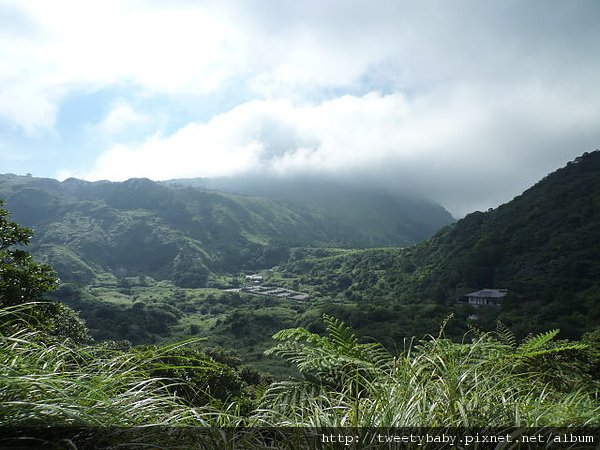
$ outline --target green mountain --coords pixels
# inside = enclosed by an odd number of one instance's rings
[[[292,176],[284,178],[269,176],[243,176],[245,177],[201,178],[170,180],[172,184],[201,187],[240,195],[274,199],[306,216],[319,218],[328,235],[334,236],[334,240],[346,247],[370,247],[411,245],[429,238],[442,227],[454,221],[447,212],[431,201],[374,185],[370,180],[353,179],[347,180],[316,176]]]
[[[42,442],[61,449],[67,439],[71,448],[159,447],[166,448],[220,448],[235,440],[237,448],[322,448],[336,441],[335,436],[284,435],[265,430],[280,427],[350,426],[366,428],[413,427],[447,427],[451,428],[496,427],[505,434],[507,428],[519,427],[519,440],[538,442],[550,426],[585,431],[586,449],[589,431],[600,425],[598,390],[600,330],[586,335],[582,342],[557,341],[558,329],[531,336],[519,343],[511,331],[500,326],[496,333],[470,333],[470,343],[456,343],[442,337],[411,340],[399,351],[390,352],[377,343],[363,343],[348,326],[333,317],[323,316],[324,333],[316,334],[303,328],[283,329],[272,337],[278,343],[260,356],[277,356],[296,366],[296,377],[277,382],[244,365],[229,351],[211,350],[196,339],[156,345],[132,346],[127,341],[93,343],[81,319],[61,302],[39,302],[58,282],[50,267],[37,264],[24,249],[33,233],[11,220],[0,201],[0,359],[3,448],[24,448],[24,442]],[[229,289],[220,293],[222,297],[188,298],[188,294],[209,289],[179,289],[159,308],[148,308],[152,302],[135,297],[143,286],[123,285],[123,289],[134,301],[125,318],[117,309],[105,310],[103,328],[112,331],[117,327],[131,333],[139,324],[127,320],[144,315],[152,319],[148,326],[161,325],[158,319],[200,307],[199,318],[218,314],[215,310],[236,309],[226,317],[238,349],[257,351],[248,342],[272,324],[283,325],[282,316],[296,311],[306,315],[310,308],[280,297],[280,305],[265,301],[254,303]],[[174,287],[168,282],[153,282],[155,290]],[[321,257],[333,257],[341,251],[319,250]],[[249,321],[265,326],[251,328],[253,335],[246,331]],[[72,294],[70,300],[86,301]],[[245,305],[245,314],[235,307]]]
[[[57,269],[63,282],[55,297],[80,311],[95,339],[125,339],[138,344],[194,337],[208,338],[208,345],[236,348],[245,361],[282,376],[288,374],[262,354],[274,332],[299,325],[313,332],[323,332],[323,313],[342,319],[367,338],[374,338],[392,348],[403,345],[404,338],[434,333],[451,313],[455,317],[445,324],[445,335],[460,339],[469,327],[493,328],[498,317],[519,336],[560,328],[563,337],[576,338],[600,326],[600,150],[582,156],[553,173],[510,202],[487,212],[476,212],[444,228],[428,240],[405,248],[348,248],[357,242],[339,239],[345,224],[319,212],[340,192],[324,192],[322,198],[306,190],[296,198],[271,198],[220,192],[174,183],[159,183],[138,179],[120,183],[51,180],[10,175],[0,176],[0,198],[6,198],[15,219],[37,231],[30,250]],[[261,269],[262,283],[308,294],[308,300],[259,296],[228,290],[246,282],[238,271]],[[508,289],[500,309],[485,306],[476,310],[459,303],[466,293],[483,288]],[[365,199],[376,194],[366,189],[363,196],[347,197],[356,200],[358,209],[378,205]],[[384,225],[376,239],[386,241]]]
[[[406,249],[379,249],[344,251],[300,249],[292,253],[290,260],[279,272],[280,284],[298,286],[316,296],[330,299],[322,310],[346,320],[365,334],[394,341],[408,335],[434,332],[437,325],[451,312],[460,318],[447,324],[447,331],[458,336],[463,332],[467,317],[476,314],[475,326],[491,326],[496,316],[509,325],[518,333],[532,332],[555,327],[561,329],[565,337],[576,337],[600,325],[600,151],[584,154],[548,176],[510,202],[487,212],[475,212],[440,231],[429,240]],[[500,310],[480,308],[476,312],[457,304],[465,294],[483,288],[500,288],[509,290]]]
[[[337,210],[346,209],[353,214],[337,215],[333,203],[327,208],[296,205],[276,199],[219,192],[201,188],[156,182],[145,179],[133,179],[120,183],[104,181],[91,183],[75,179],[60,182],[56,180],[12,175],[0,175],[0,198],[4,199],[15,220],[35,229],[36,235],[31,247],[32,252],[57,270],[62,280],[82,285],[91,283],[98,275],[109,273],[117,277],[148,276],[156,280],[167,279],[182,287],[204,287],[221,274],[268,267],[287,260],[289,247],[320,245],[330,246],[408,245],[431,235],[436,229],[451,222],[452,218],[443,208],[430,202],[386,196],[372,192],[362,195],[348,196],[346,191],[329,195],[344,200]],[[362,216],[369,217],[369,226],[357,219]]]

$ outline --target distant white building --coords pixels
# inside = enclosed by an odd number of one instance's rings
[[[246,275],[245,279],[248,281],[259,282],[263,280],[263,278],[262,276],[257,274],[252,274],[254,275]]]
[[[487,305],[498,306],[501,304],[501,300],[506,296],[508,291],[505,289],[489,289],[487,288],[464,295],[467,299],[466,303],[473,306],[480,306]]]

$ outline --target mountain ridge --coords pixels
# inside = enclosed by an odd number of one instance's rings
[[[138,178],[120,182],[101,181],[91,182],[71,178],[61,182],[51,179],[10,175],[0,175],[0,198],[6,199],[7,207],[17,221],[36,230],[37,236],[32,243],[32,251],[56,268],[65,281],[86,284],[102,271],[108,271],[119,277],[126,276],[147,275],[159,279],[171,279],[183,287],[205,287],[210,275],[269,267],[286,260],[289,247],[303,245],[367,246],[372,245],[407,245],[421,238],[423,232],[412,218],[402,222],[402,210],[396,216],[397,221],[393,226],[404,231],[394,234],[382,226],[377,228],[376,218],[389,216],[384,200],[374,208],[370,205],[370,217],[375,224],[363,231],[359,224],[347,223],[342,219],[321,214],[318,208],[296,207],[277,199],[235,194]],[[451,216],[437,204],[423,203],[420,211],[409,213],[423,221],[432,220],[429,229],[452,220]],[[367,206],[358,202],[355,209],[364,211]]]

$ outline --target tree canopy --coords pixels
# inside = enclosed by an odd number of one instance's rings
[[[17,308],[19,320],[13,321],[10,315],[3,316],[5,320],[0,321],[0,328],[14,326],[42,329],[59,338],[68,338],[80,342],[90,341],[90,336],[83,322],[79,317],[77,313],[61,302],[50,302],[43,296],[57,288],[59,281],[54,271],[50,266],[36,262],[30,254],[22,248],[29,243],[33,235],[33,231],[10,220],[8,211],[4,207],[4,202],[0,200],[0,308]]]
[[[36,262],[22,247],[28,244],[33,234],[32,230],[17,224],[9,219],[9,213],[4,207],[4,202],[0,200],[0,306],[12,306],[28,302],[41,301],[45,293],[55,290],[59,282],[52,267]]]

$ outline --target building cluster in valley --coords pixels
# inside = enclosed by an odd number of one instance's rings
[[[269,286],[255,285],[245,286],[239,289],[241,292],[245,292],[250,294],[273,297],[285,298],[302,301],[308,300],[309,295],[304,293],[288,290],[288,289]]]
[[[285,298],[293,300],[302,301],[308,300],[309,298],[308,294],[278,287],[262,285],[263,277],[257,274],[245,276],[246,285],[240,288],[232,289],[227,289],[226,291],[244,292],[250,294],[270,297]]]

